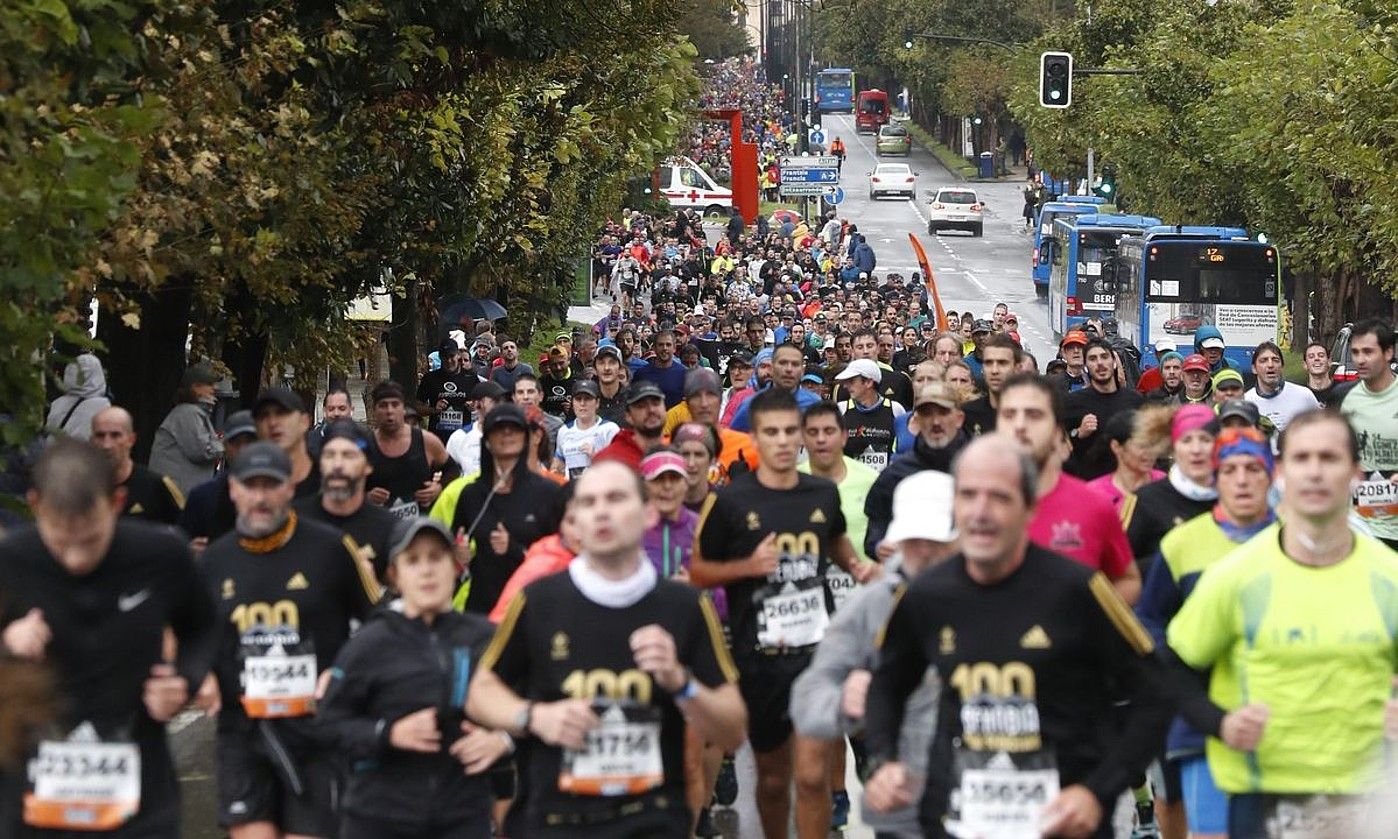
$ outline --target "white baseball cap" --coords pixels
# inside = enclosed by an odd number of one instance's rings
[[[1175,341],[1169,338],[1162,338],[1155,343],[1154,348],[1158,355],[1167,352],[1177,351],[1178,347]]]
[[[858,377],[863,377],[871,380],[876,383],[881,382],[882,374],[877,364],[870,359],[854,359],[835,377],[835,381],[842,381]]]
[[[944,543],[954,541],[957,537],[953,519],[954,481],[948,473],[926,469],[909,476],[898,483],[893,496],[893,517],[885,535],[887,541],[895,543],[908,539],[924,539]]]
[[[1200,342],[1200,348],[1209,348],[1224,349],[1226,345],[1222,339],[1217,337],[1209,337]]]

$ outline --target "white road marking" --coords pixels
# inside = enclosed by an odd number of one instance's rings
[[[991,293],[988,288],[979,281],[974,274],[969,271],[964,271],[964,276],[972,283],[984,293],[988,295]]]

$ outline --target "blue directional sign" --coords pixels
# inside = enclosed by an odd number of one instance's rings
[[[832,205],[839,205],[845,198],[845,192],[842,188],[838,187],[825,195],[826,202]]]
[[[815,145],[824,145],[826,140],[826,134],[819,128],[811,130],[809,137],[810,142]]]
[[[839,183],[839,173],[838,169],[791,169],[782,171],[783,182],[806,183]]]
[[[780,159],[781,180],[780,193],[786,196],[818,196],[829,192],[840,181],[839,158],[832,156],[788,156]]]

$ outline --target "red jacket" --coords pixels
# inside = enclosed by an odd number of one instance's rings
[[[520,565],[506,582],[499,599],[488,615],[490,621],[498,624],[503,618],[511,601],[524,587],[537,580],[565,570],[575,555],[562,543],[560,534],[552,534],[536,541],[528,549]]]

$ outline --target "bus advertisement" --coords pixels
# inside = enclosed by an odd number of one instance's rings
[[[820,113],[830,113],[834,112],[849,113],[854,109],[854,72],[849,68],[829,68],[818,71],[816,81],[816,92],[817,106]]]
[[[1054,223],[1058,218],[1068,215],[1096,214],[1098,210],[1096,206],[1088,203],[1057,200],[1044,203],[1039,209],[1034,234],[1035,240],[1031,263],[1031,275],[1036,294],[1040,297],[1046,297],[1048,293],[1050,274],[1050,263],[1041,257],[1041,252],[1044,241],[1052,236]]]
[[[1123,236],[1140,234],[1145,229],[1161,225],[1161,219],[1136,215],[1088,214],[1066,216],[1055,219],[1052,237],[1044,241],[1050,251],[1042,258],[1050,264],[1049,301],[1049,321],[1056,340],[1092,316],[1114,317],[1115,293],[1105,280],[1104,266],[1110,266],[1117,253],[1118,243]]]
[[[1250,239],[1243,228],[1203,226],[1160,226],[1145,231],[1142,235],[1125,237],[1120,241],[1113,271],[1119,334],[1141,350],[1143,365],[1154,364],[1154,344],[1168,337],[1185,352],[1193,347],[1195,331],[1205,325],[1217,326],[1226,344],[1224,356],[1244,370],[1250,369],[1254,347],[1264,341],[1279,341],[1281,317],[1281,257],[1274,245]]]

